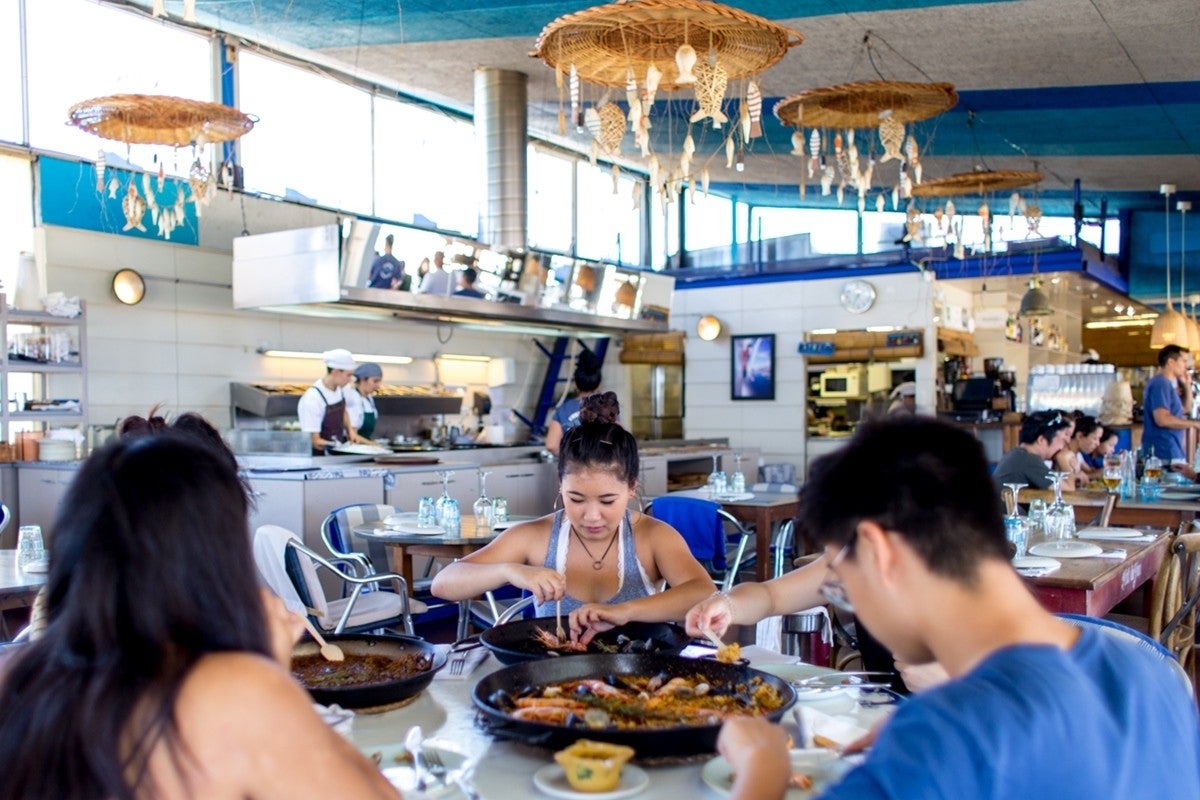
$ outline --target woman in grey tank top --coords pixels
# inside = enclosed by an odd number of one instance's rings
[[[639,461],[635,438],[615,422],[619,409],[614,392],[585,397],[580,425],[567,432],[560,447],[559,478],[563,510],[511,528],[485,547],[442,569],[433,580],[432,594],[449,601],[465,600],[507,583],[526,590],[536,598],[538,615],[569,614],[571,637],[586,642],[598,632],[632,621],[680,621],[690,607],[714,591],[713,582],[676,530],[658,520],[629,508],[636,495]],[[664,582],[668,588],[659,592],[655,588]]]

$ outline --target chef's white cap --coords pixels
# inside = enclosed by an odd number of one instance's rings
[[[340,348],[325,351],[322,355],[322,359],[328,368],[335,369],[352,371],[356,368],[357,364],[350,351]]]

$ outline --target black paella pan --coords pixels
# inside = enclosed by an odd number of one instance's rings
[[[797,699],[792,686],[781,678],[738,664],[727,664],[708,659],[687,659],[679,656],[617,654],[613,655],[586,655],[518,664],[500,669],[482,678],[473,689],[473,700],[480,712],[484,727],[493,735],[552,749],[561,749],[582,738],[627,745],[635,749],[638,759],[686,757],[715,752],[720,724],[639,729],[613,729],[560,725],[513,718],[510,703],[530,688],[581,678],[596,678],[610,682],[613,676],[643,676],[690,677],[698,674],[720,691],[747,686],[756,678],[773,687],[783,699],[783,705],[764,716],[774,721],[779,721]]]
[[[587,654],[619,653],[652,654],[678,654],[691,642],[690,638],[681,626],[671,623],[632,622],[598,634],[589,644]],[[535,638],[536,631],[541,630],[554,634],[556,627],[555,617],[540,617],[513,621],[487,629],[480,634],[479,639],[502,663],[509,665],[546,658],[552,652]],[[552,651],[557,656],[576,656],[581,654],[568,651]]]
[[[363,709],[392,705],[415,695],[428,686],[437,671],[446,664],[447,655],[419,637],[395,635],[327,635],[325,640],[339,646],[348,658],[355,656],[377,655],[395,659],[415,655],[423,658],[429,664],[428,668],[402,678],[376,683],[320,688],[306,687],[315,702],[327,705],[336,704],[348,709]],[[293,657],[306,655],[319,654],[319,646],[307,637],[293,648]]]

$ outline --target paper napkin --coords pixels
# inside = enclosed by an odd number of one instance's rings
[[[1062,567],[1059,563],[1053,566],[1025,567],[1017,567],[1016,570],[1019,574],[1025,577],[1041,577],[1057,571]]]
[[[831,742],[839,748],[843,748],[868,733],[867,729],[859,725],[857,720],[847,715],[830,715],[808,704],[799,704],[793,707],[793,712],[803,739],[801,746],[808,748],[818,746],[827,746]]]

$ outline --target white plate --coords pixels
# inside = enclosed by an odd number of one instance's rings
[[[760,670],[784,679],[793,685],[798,701],[825,700],[841,696],[855,689],[852,684],[807,688],[797,685],[798,681],[819,676],[838,676],[841,672],[825,667],[802,663],[796,664],[766,664],[755,667]],[[846,676],[848,681],[852,680],[852,676]]]
[[[714,499],[719,502],[737,502],[754,499],[755,495],[750,492],[734,493],[729,492],[716,495]]]
[[[424,794],[416,793],[416,773],[409,760],[406,752],[402,747],[389,753],[385,753],[380,766],[382,774],[394,787],[409,796],[429,798],[441,797],[456,791],[457,787],[454,783],[448,784],[435,778],[432,782],[428,782]],[[467,756],[445,745],[426,741],[423,746],[423,752],[436,752],[445,767],[445,771],[440,777],[457,770],[467,760]],[[404,761],[398,763],[398,757]]]
[[[386,528],[396,532],[415,535],[440,535],[445,533],[445,529],[439,525],[428,526],[419,524],[413,519],[399,520],[392,524],[388,523]]]
[[[1050,568],[1060,566],[1060,562],[1053,558],[1038,556],[1023,556],[1012,560],[1013,567],[1019,569],[1029,569]]]
[[[1035,555],[1046,556],[1056,558],[1078,558],[1093,557],[1101,554],[1103,550],[1100,546],[1092,543],[1070,539],[1042,542],[1029,548],[1029,552]]]
[[[1159,499],[1164,500],[1182,501],[1195,502],[1200,500],[1195,493],[1182,491],[1178,488],[1171,488],[1173,489],[1160,491],[1159,495]]]
[[[792,771],[812,775],[814,782],[813,790],[789,788],[784,796],[789,800],[799,800],[817,795],[843,775],[851,766],[833,751],[823,748],[790,750]],[[726,797],[730,794],[734,775],[730,764],[723,757],[719,756],[705,763],[702,769],[701,776],[705,783],[721,796]]]
[[[1088,527],[1076,531],[1076,537],[1083,539],[1108,540],[1136,540],[1145,535],[1143,531],[1132,528],[1110,527]]]
[[[392,452],[390,448],[358,443],[348,443],[337,446],[331,450],[334,454],[349,455],[379,456],[380,455],[391,455]]]
[[[623,769],[620,781],[616,789],[608,792],[580,792],[571,787],[567,780],[564,768],[555,762],[540,768],[533,776],[534,785],[542,792],[548,795],[569,800],[615,800],[632,796],[641,793],[649,784],[649,776],[643,769],[631,764],[626,764]]]

